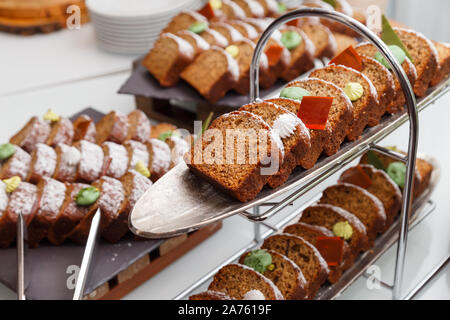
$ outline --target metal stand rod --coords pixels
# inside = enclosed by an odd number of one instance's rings
[[[379,146],[375,144],[371,144],[370,146],[370,150],[373,150],[378,152],[382,154],[395,159],[402,162],[406,163],[408,158],[407,156],[401,154],[386,148]]]
[[[333,20],[341,23],[357,32],[373,43],[390,65],[392,70],[399,80],[406,99],[407,110],[410,122],[410,132],[408,150],[408,156],[406,164],[407,172],[405,180],[404,195],[402,202],[401,219],[401,226],[398,243],[394,281],[394,289],[393,298],[398,300],[401,296],[402,286],[402,281],[407,243],[407,227],[412,204],[412,195],[414,184],[415,165],[417,154],[418,134],[419,126],[415,95],[407,77],[404,71],[383,41],[374,33],[356,20],[338,12],[332,12],[327,10],[314,8],[304,8],[292,11],[274,20],[263,33],[255,49],[250,70],[250,95],[251,101],[256,101],[259,97],[259,68],[260,58],[267,42],[275,30],[285,23],[295,19],[307,16],[316,16]]]
[[[261,244],[262,240],[261,231],[261,224],[257,222],[258,223],[254,223],[254,240],[257,244]],[[259,206],[255,206],[254,211],[255,216],[259,216],[260,212],[260,208]]]
[[[83,299],[84,295],[84,291],[91,262],[96,243],[99,235],[100,224],[101,218],[101,212],[98,208],[92,220],[88,238],[82,260],[82,263],[77,278],[76,286],[74,292],[73,300],[79,300]]]
[[[17,240],[16,238],[17,246],[17,300],[24,300],[26,299],[25,295],[25,291],[24,259],[24,222],[23,215],[20,211],[18,215],[17,228]]]

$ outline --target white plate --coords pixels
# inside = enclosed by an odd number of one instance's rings
[[[124,43],[135,44],[137,45],[151,43],[155,42],[158,37],[150,37],[136,38],[124,37],[120,38],[102,33],[97,33],[97,37],[100,39],[103,39],[112,43]]]
[[[113,40],[97,35],[96,37],[98,41],[105,43],[112,47],[120,47],[125,48],[130,47],[128,48],[144,49],[148,51],[149,51],[151,47],[152,47],[155,40],[151,39],[150,39],[143,41],[121,41]]]
[[[152,0],[154,1],[146,0],[87,0],[86,3],[87,8],[92,12],[107,17],[112,17],[118,19],[124,18],[125,19],[132,17],[148,17],[164,15],[168,12],[177,11],[181,10],[193,4],[196,0]]]
[[[163,15],[157,17],[153,17],[141,19],[136,18],[126,19],[118,19],[106,17],[101,16],[90,12],[90,17],[94,20],[99,21],[105,24],[121,25],[126,26],[133,26],[148,25],[157,24],[170,21],[179,11],[178,11],[171,14]]]

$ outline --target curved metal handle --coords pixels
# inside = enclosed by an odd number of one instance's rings
[[[417,156],[418,134],[419,127],[415,96],[410,83],[403,69],[392,54],[384,42],[374,33],[361,23],[350,17],[338,12],[315,8],[302,8],[290,12],[274,20],[263,33],[256,46],[253,57],[250,69],[250,93],[251,103],[259,99],[259,64],[261,55],[268,40],[276,29],[285,23],[298,18],[310,16],[316,16],[321,18],[325,18],[339,22],[357,32],[371,42],[381,53],[388,62],[400,82],[403,91],[405,95],[408,115],[410,120],[408,153],[407,160],[407,174],[405,179],[404,194],[400,219],[401,219],[401,226],[397,250],[397,254],[394,281],[393,298],[397,299],[401,298],[402,280],[407,242],[408,225],[412,204],[412,194],[414,185],[415,165]]]

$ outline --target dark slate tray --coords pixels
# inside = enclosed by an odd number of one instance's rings
[[[37,249],[25,249],[25,292],[27,299],[72,299],[75,285],[76,273],[79,269],[84,251],[84,247],[67,241],[62,246],[54,246],[44,241]],[[85,291],[86,295],[115,276],[143,256],[156,249],[162,244],[164,240],[135,240],[134,236],[130,233],[118,243],[112,244],[100,239],[95,251]],[[0,282],[15,291],[17,280],[17,253],[15,245],[7,249],[0,249]],[[72,121],[81,114],[87,114],[97,121],[104,115],[90,107],[73,116]]]
[[[133,64],[134,67],[131,75],[121,87],[118,92],[122,94],[129,94],[137,96],[143,96],[149,98],[153,98],[166,100],[173,99],[186,102],[208,103],[199,93],[185,82],[181,81],[176,85],[172,87],[162,87],[153,77],[141,63],[142,59],[138,59]],[[233,91],[229,91],[226,96],[214,104],[219,106],[230,107],[230,111],[234,110],[239,106],[249,103],[249,96],[243,96]],[[286,82],[279,79],[270,89],[260,90],[260,96],[265,97],[276,90],[280,91]]]

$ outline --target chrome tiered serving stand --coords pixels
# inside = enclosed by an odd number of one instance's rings
[[[394,280],[392,285],[381,282],[384,287],[392,290],[393,299],[412,298],[448,261],[448,257],[437,266],[412,290],[406,296],[402,295],[403,278],[408,235],[408,231],[413,228],[431,213],[435,207],[434,203],[427,198],[431,194],[424,195],[422,199],[417,199],[417,204],[414,208],[414,212],[422,211],[420,216],[413,215],[413,220],[410,224],[410,219],[413,207],[412,199],[419,132],[418,112],[430,105],[449,90],[449,79],[417,104],[413,90],[403,69],[392,55],[384,42],[374,33],[362,24],[346,15],[321,9],[309,8],[303,8],[288,13],[273,21],[262,35],[255,49],[250,71],[250,102],[259,101],[259,67],[260,58],[266,43],[276,29],[285,23],[298,18],[313,16],[333,20],[341,23],[355,31],[372,43],[381,53],[388,62],[400,82],[406,98],[406,113],[382,122],[378,127],[370,129],[361,139],[344,147],[345,151],[327,161],[325,160],[291,185],[289,189],[297,188],[295,192],[276,203],[262,203],[254,202],[253,211],[245,210],[238,213],[249,220],[254,222],[254,238],[252,243],[242,249],[177,296],[174,299],[184,299],[207,283],[222,265],[236,261],[245,252],[260,245],[263,239],[282,230],[293,218],[298,216],[304,208],[318,200],[317,196],[310,202],[297,209],[275,225],[266,224],[265,220],[275,215],[311,190],[330,176],[367,151],[373,150],[394,158],[399,161],[406,163],[407,170],[403,194],[401,214],[399,220],[384,234],[377,239],[373,250],[362,255],[356,264],[344,273],[343,277],[338,283],[320,291],[316,299],[332,299],[338,296],[355,280],[364,273],[367,267],[397,241],[397,247]],[[380,146],[376,144],[398,128],[409,120],[409,135],[408,152],[406,156]],[[269,231],[261,232],[261,226],[267,227]],[[262,206],[271,208],[261,213]],[[436,171],[438,165],[434,163]],[[434,188],[435,184],[430,187]]]
[[[394,244],[398,243],[396,257],[394,281],[392,285],[382,282],[383,286],[392,290],[393,299],[411,298],[417,292],[448,262],[448,257],[440,264],[408,294],[402,296],[402,286],[408,235],[408,231],[419,223],[434,210],[434,204],[429,197],[439,178],[439,165],[429,158],[434,167],[430,188],[412,204],[412,197],[419,130],[418,113],[431,105],[450,89],[450,78],[444,81],[417,103],[411,86],[402,68],[397,62],[387,47],[373,32],[357,21],[343,14],[315,8],[303,8],[288,13],[274,20],[262,35],[255,49],[250,72],[250,101],[259,101],[259,60],[266,43],[274,31],[283,24],[298,18],[314,16],[333,20],[342,23],[357,32],[375,45],[387,61],[398,78],[406,98],[406,113],[384,117],[378,126],[366,129],[361,138],[357,141],[344,143],[338,153],[330,157],[320,159],[312,169],[295,171],[284,185],[276,189],[264,189],[255,200],[245,203],[234,201],[218,192],[207,183],[193,176],[184,163],[179,164],[152,186],[138,202],[129,217],[129,227],[136,235],[151,238],[166,238],[189,232],[222,219],[238,214],[254,223],[254,239],[247,245],[178,295],[174,299],[185,299],[191,294],[204,288],[213,275],[225,264],[236,261],[247,250],[258,247],[265,238],[279,231],[301,213],[304,208],[316,201],[317,197],[297,208],[274,225],[267,223],[267,219],[274,216],[348,164],[369,150],[374,150],[406,163],[407,171],[404,188],[401,215],[394,225],[376,240],[374,248],[362,255],[351,269],[347,270],[336,284],[322,288],[316,299],[333,299],[340,295],[349,285],[365,272],[369,265]],[[409,137],[408,152],[406,156],[377,145],[377,143],[408,121],[409,119]],[[82,266],[88,266],[95,246],[95,240],[87,244]],[[87,269],[78,279],[77,286],[82,287],[88,274]],[[100,219],[92,222],[91,233],[97,231]],[[77,298],[82,297],[82,291],[79,287]]]

